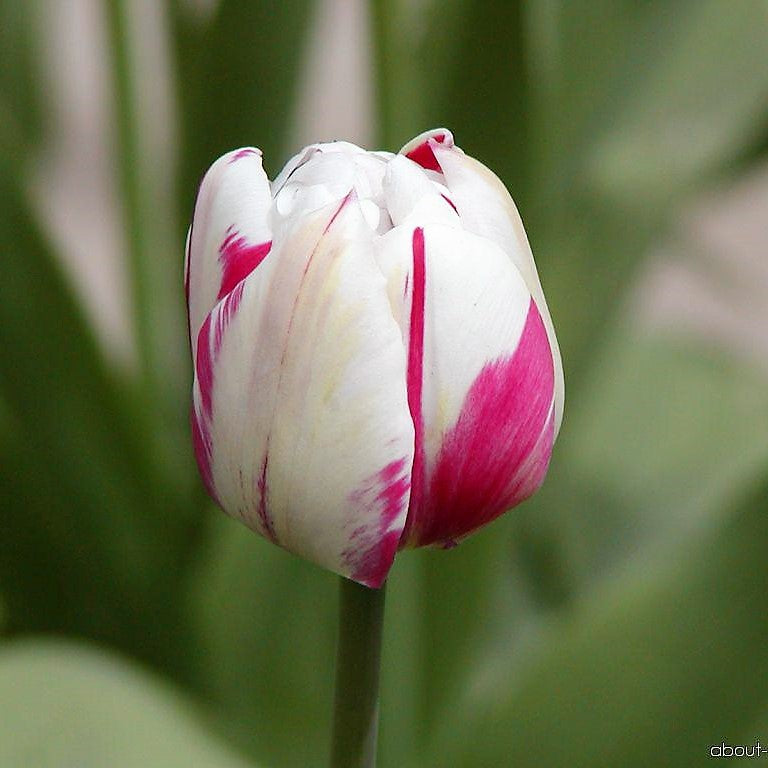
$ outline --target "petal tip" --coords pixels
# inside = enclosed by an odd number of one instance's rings
[[[400,150],[400,154],[405,156],[425,169],[440,172],[442,170],[434,151],[435,147],[440,146],[448,148],[454,147],[454,139],[452,134],[447,128],[437,128],[423,133],[411,140]]]
[[[234,150],[227,154],[229,164],[231,164],[248,157],[256,156],[260,159],[264,156],[260,149],[253,147],[245,147],[235,150]]]

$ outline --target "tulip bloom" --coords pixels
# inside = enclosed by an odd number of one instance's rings
[[[455,147],[451,133],[441,128],[417,137],[396,154],[366,151],[346,142],[311,145],[295,156],[271,184],[262,167],[261,151],[251,147],[230,152],[215,162],[201,182],[187,243],[185,281],[194,372],[192,426],[196,458],[207,489],[223,510],[276,544],[369,587],[383,584],[399,547],[450,546],[531,495],[542,484],[563,412],[563,375],[556,338],[522,222],[508,191],[490,170]]]

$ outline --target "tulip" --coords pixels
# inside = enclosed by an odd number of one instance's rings
[[[381,586],[399,548],[429,545],[449,547],[531,495],[542,484],[563,413],[563,375],[556,338],[522,222],[508,191],[491,171],[455,146],[450,132],[439,128],[416,137],[397,154],[367,151],[344,141],[309,146],[291,159],[271,184],[263,168],[259,149],[243,148],[218,158],[201,182],[187,243],[185,283],[194,370],[192,428],[196,458],[207,490],[223,510],[276,544],[368,587]]]

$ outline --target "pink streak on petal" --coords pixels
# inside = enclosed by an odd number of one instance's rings
[[[545,329],[535,302],[531,300],[525,325],[517,349],[510,357],[490,362],[483,368],[466,395],[457,423],[445,436],[429,481],[429,490],[415,514],[411,544],[416,546],[452,542],[494,519],[532,494],[543,481],[548,465],[554,433],[554,423],[552,406],[554,390],[554,367]]]
[[[406,459],[400,459],[387,464],[377,475],[377,500],[382,505],[380,522],[381,528],[385,530],[391,527],[402,512],[403,505],[411,487],[410,478]]]
[[[236,314],[242,299],[245,283],[241,281],[234,288],[217,306],[210,315],[216,314],[213,349],[214,361],[218,356],[226,331]]]
[[[184,284],[185,296],[187,311],[189,313],[190,278],[190,256],[191,234],[190,235],[185,252],[184,279]]]
[[[400,537],[400,527],[393,527],[404,509],[410,488],[409,462],[403,458],[388,464],[350,495],[350,502],[356,518],[373,521],[353,529],[350,538],[350,545],[342,552],[342,560],[354,580],[373,588],[379,588],[386,579],[396,554]]]
[[[209,495],[218,502],[218,500],[213,483],[211,465],[211,441],[209,432],[200,422],[193,406],[190,410],[190,420],[192,433],[194,453],[202,480]]]
[[[211,465],[213,448],[210,428],[213,418],[214,367],[220,352],[226,331],[236,314],[242,299],[245,283],[241,281],[206,317],[200,329],[197,340],[196,371],[196,385],[200,395],[200,413],[196,411],[193,404],[191,416],[194,449],[199,469],[206,488],[214,500],[218,501],[213,482]]]
[[[446,139],[445,134],[438,134],[430,137],[410,151],[405,155],[410,159],[425,169],[442,172],[442,169],[438,162],[432,149],[431,142],[444,143]]]
[[[415,440],[410,507],[420,505],[424,490],[425,478],[425,451],[423,443],[424,425],[422,403],[423,379],[423,363],[426,281],[425,249],[424,232],[422,228],[416,228],[413,233],[412,242],[413,265],[412,269],[413,279],[409,332],[407,378],[407,395],[409,410],[414,424]],[[411,522],[410,509],[403,536],[404,541],[408,538]]]
[[[267,501],[268,497],[267,475],[268,463],[268,455],[265,455],[262,466],[261,472],[257,486],[259,494],[259,502],[257,512],[259,519],[262,524],[264,534],[272,543],[277,543],[277,538],[273,523],[268,511]]]
[[[210,331],[212,312],[205,319],[198,334],[197,345],[196,367],[197,381],[201,396],[203,414],[205,418],[210,418],[212,409],[213,363],[210,340]]]
[[[258,153],[255,149],[251,148],[245,148],[236,152],[229,160],[229,165],[243,158],[248,156],[257,155]]]
[[[459,213],[457,208],[453,201],[444,194],[441,193],[441,197],[450,205],[457,214],[458,215]]]
[[[230,226],[227,236],[219,248],[219,260],[222,266],[222,280],[217,299],[223,298],[261,263],[270,251],[272,243],[268,241],[258,244],[249,244],[246,239]]]
[[[349,202],[357,198],[356,190],[352,188],[343,199],[335,212],[324,229],[323,234],[327,234],[339,215]]]
[[[193,403],[191,411],[191,420],[194,451],[200,473],[207,491],[213,499],[217,500],[212,475],[212,441],[210,433],[210,425],[212,414],[213,360],[211,352],[210,335],[211,313],[206,318],[200,330],[197,343],[196,372],[196,383],[200,393],[202,413],[197,412]]]

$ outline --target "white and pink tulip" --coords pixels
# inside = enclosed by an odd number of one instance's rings
[[[260,150],[249,148],[232,151],[215,162],[202,181],[187,244],[185,283],[194,371],[192,425],[195,453],[206,488],[222,509],[278,545],[363,584],[377,588],[385,581],[399,547],[450,546],[528,497],[542,484],[563,413],[563,375],[555,334],[520,217],[505,187],[491,171],[456,147],[449,131],[440,128],[417,137],[397,154],[366,151],[345,142],[311,145],[294,157],[271,184],[263,170]]]

